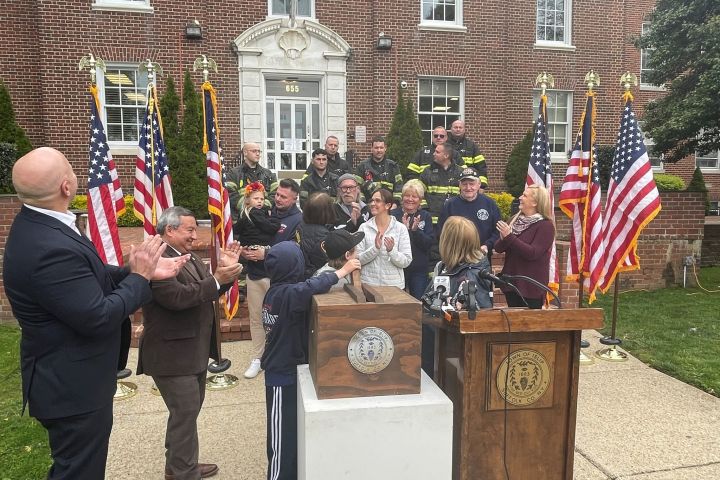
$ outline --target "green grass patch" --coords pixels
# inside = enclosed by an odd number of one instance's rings
[[[622,347],[647,364],[684,382],[695,386],[715,396],[720,396],[720,292],[708,293],[696,287],[686,289],[679,287],[652,291],[628,291],[619,295],[616,336],[622,340]],[[720,267],[698,269],[699,283],[708,290],[720,290]],[[613,291],[612,287],[606,295],[600,296],[592,306],[604,308],[605,314],[605,327],[601,333],[610,336],[612,319]]]
[[[0,326],[0,480],[36,479],[45,478],[52,463],[46,430],[35,419],[28,416],[27,412],[21,418],[22,400],[19,353],[20,331],[17,327]]]

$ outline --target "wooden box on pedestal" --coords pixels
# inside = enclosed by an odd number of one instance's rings
[[[336,291],[314,297],[311,315],[309,355],[309,366],[318,399],[325,399],[420,393],[421,303],[399,288],[363,286],[366,302],[358,288],[350,286],[344,291]]]

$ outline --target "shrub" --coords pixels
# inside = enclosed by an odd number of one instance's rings
[[[699,167],[696,167],[691,180],[687,188],[687,191],[698,192],[702,192],[704,202],[706,215],[710,214],[709,213],[710,207],[708,196],[708,190],[704,181],[704,178],[701,171]]]
[[[142,222],[134,215],[134,210],[133,205],[134,199],[132,195],[125,195],[124,200],[126,209],[124,214],[119,217],[117,221],[119,227],[133,227],[142,226]],[[83,210],[87,211],[87,195],[76,195],[70,205],[70,209]]]
[[[397,104],[386,139],[387,151],[387,157],[397,162],[404,177],[407,175],[407,166],[410,162],[414,154],[423,147],[422,132],[414,111],[413,101],[410,98],[404,99],[403,89],[398,88]]]
[[[9,92],[7,88],[1,80],[0,82],[0,142],[6,142],[15,145],[16,149],[16,159],[23,156],[32,150],[32,146],[23,129],[17,124]]]
[[[534,131],[534,125],[526,134],[520,142],[516,144],[511,153],[506,166],[505,175],[505,180],[509,193],[515,197],[519,197],[524,190],[531,150]]]
[[[653,175],[657,187],[659,191],[681,191],[686,189],[685,184],[681,178],[677,176],[669,174],[657,173]]]
[[[493,199],[497,203],[501,213],[503,219],[509,219],[511,212],[511,205],[515,198],[509,193],[505,192],[501,192],[499,193],[486,193],[487,196]]]
[[[9,194],[14,193],[11,176],[12,167],[17,157],[17,150],[15,144],[2,142],[0,145],[0,194]]]
[[[615,151],[615,147],[610,145],[597,145],[595,161],[599,170],[601,189],[606,192],[609,186],[610,174]]]

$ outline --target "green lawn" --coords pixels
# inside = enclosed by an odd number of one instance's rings
[[[716,396],[720,396],[720,292],[708,293],[698,288],[669,288],[651,292],[641,291],[620,293],[618,305],[617,335],[623,342],[621,346],[645,363],[682,381],[693,385]],[[698,274],[701,285],[708,290],[720,290],[720,267],[700,269]],[[611,330],[612,308],[613,299],[613,286],[606,295],[602,295],[592,304],[605,310],[605,328],[601,331],[609,336]]]
[[[51,462],[46,430],[34,419],[29,417],[26,412],[24,416],[20,416],[22,401],[20,376],[19,347],[20,330],[14,327],[0,326],[0,480],[28,480],[45,478]]]

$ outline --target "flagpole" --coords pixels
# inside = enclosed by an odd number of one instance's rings
[[[584,80],[587,85],[588,91],[588,95],[592,95],[594,87],[600,85],[600,78],[592,69],[586,75]],[[584,308],[583,302],[584,294],[584,274],[582,263],[579,268],[578,279],[579,290],[578,297],[578,308]],[[579,360],[580,364],[587,365],[594,363],[593,359],[582,351],[583,348],[588,348],[590,345],[589,341],[581,339]],[[589,185],[592,174],[592,143],[591,141],[589,172],[588,170],[588,186],[584,206],[585,209],[584,222],[587,222],[587,206],[590,201],[590,190]],[[582,228],[583,236],[583,251],[587,254],[588,250],[585,245],[586,240],[585,231],[586,227]],[[581,162],[579,175],[583,175],[583,166]],[[581,261],[585,256],[581,255]],[[589,121],[592,122],[592,115]],[[585,121],[589,120],[585,117]]]
[[[623,342],[616,337],[616,330],[618,313],[619,295],[619,278],[620,272],[617,272],[615,278],[612,315],[611,332],[611,336],[600,338],[600,343],[608,347],[596,351],[596,354],[600,359],[608,361],[619,362],[627,361],[628,357],[626,353],[617,350],[617,346]],[[629,94],[632,86],[637,86],[637,77],[629,71],[621,76],[620,81],[624,88],[625,93],[623,97]]]
[[[79,66],[80,71],[87,70],[90,75],[90,83],[89,90],[98,116],[98,120],[102,122],[101,110],[97,93],[97,68],[105,72],[106,68],[105,62],[100,58],[90,53],[80,59]],[[116,391],[114,395],[114,400],[123,400],[134,396],[137,392],[137,384],[130,382],[120,381],[132,375],[132,370],[125,368],[116,371]],[[89,216],[84,229],[89,236],[91,236],[89,230],[90,217]],[[88,203],[92,202],[90,192],[88,191]],[[122,264],[122,257],[116,259],[119,264]],[[114,228],[117,229],[116,223]]]
[[[221,320],[218,307],[219,299],[213,305],[215,318],[214,323],[214,331],[217,353],[217,361],[210,363],[207,368],[212,375],[207,378],[205,387],[209,390],[221,390],[236,387],[239,383],[238,377],[224,373],[231,367],[231,360],[222,357],[222,343],[220,323]],[[202,66],[204,85],[209,82],[209,76],[211,68],[217,74],[217,66],[214,60],[202,54],[193,64],[194,72]],[[217,267],[217,249],[218,245],[216,229],[211,214],[211,235],[210,248],[211,270],[215,271]],[[207,117],[208,113],[205,107],[205,95],[203,89],[203,116],[205,128],[207,128]],[[222,231],[224,218],[222,214],[224,206],[220,211],[220,230]],[[207,153],[208,142],[207,137],[207,130],[204,135],[204,149]],[[219,191],[222,205],[222,177],[218,180],[220,184]],[[219,132],[216,127],[215,137],[219,147]],[[214,110],[212,124],[217,127]]]

